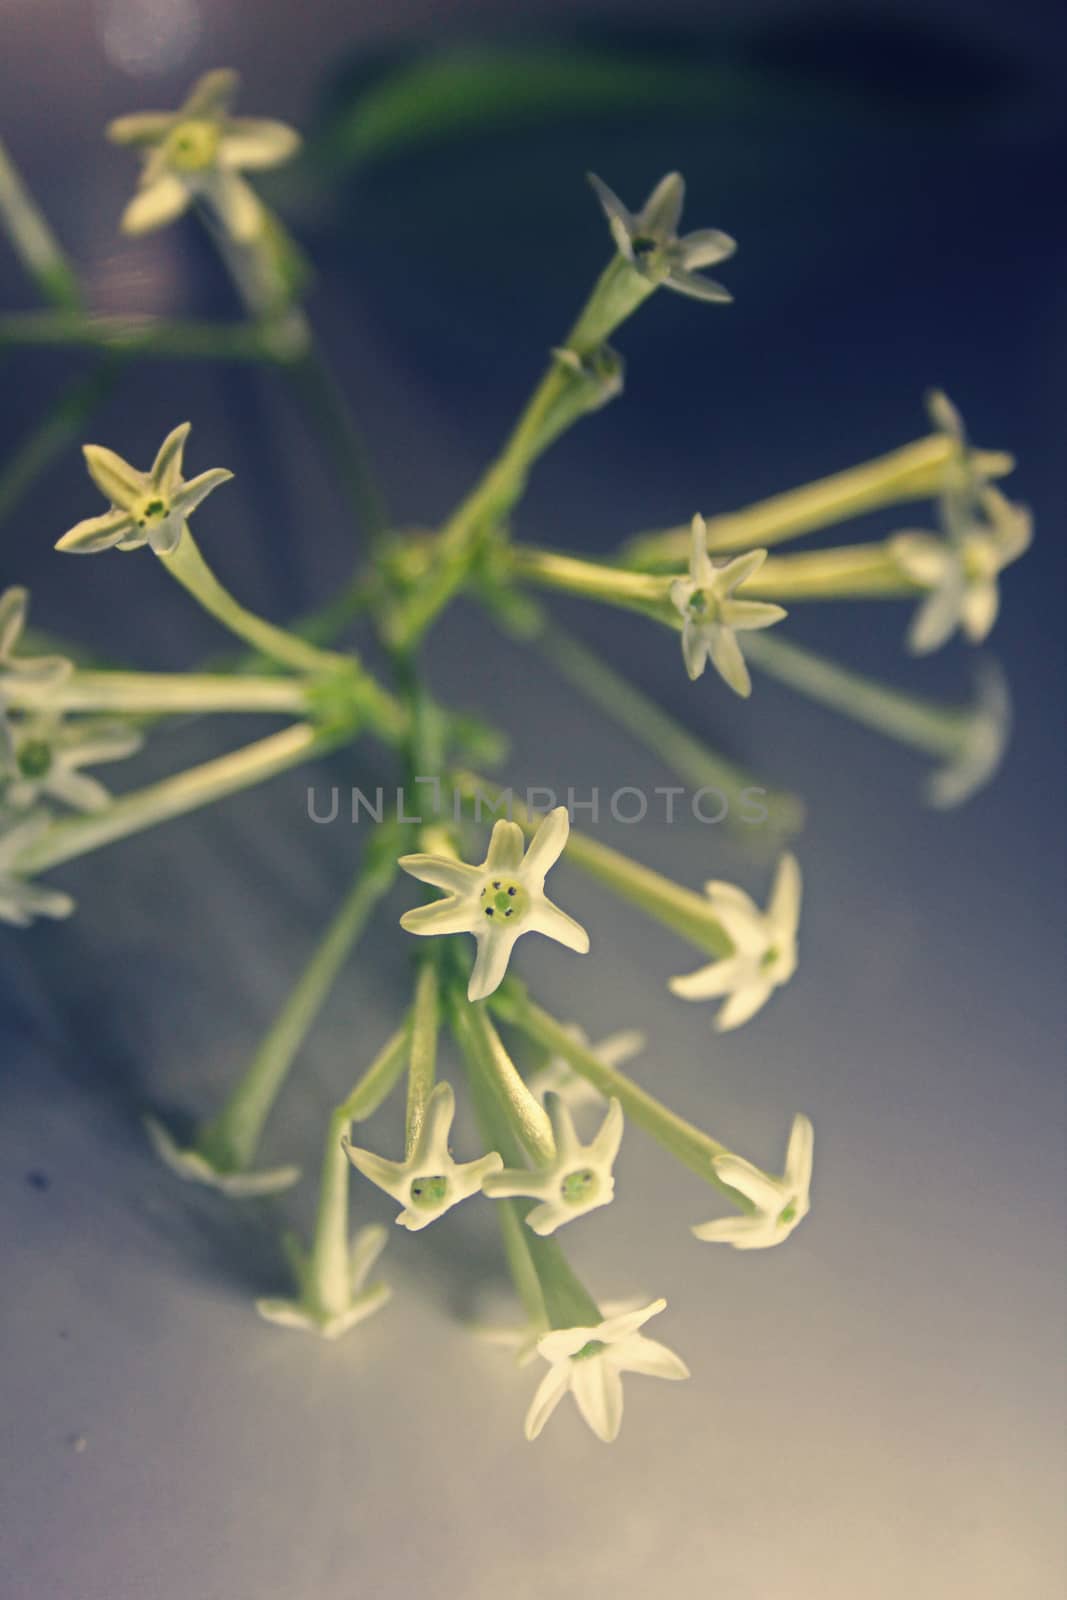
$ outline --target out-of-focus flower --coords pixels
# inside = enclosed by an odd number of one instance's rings
[[[27,810],[43,799],[57,800],[81,812],[99,811],[110,803],[112,797],[103,784],[80,769],[84,767],[121,760],[141,749],[141,735],[122,723],[83,721],[32,720],[9,728],[10,739],[7,751],[0,740],[0,800],[13,810]]]
[[[183,452],[191,426],[187,421],[174,429],[165,440],[148,472],[139,471],[110,449],[96,445],[83,446],[88,473],[112,507],[106,514],[77,523],[57,543],[56,548],[66,553],[89,554],[116,547],[126,552],[148,544],[157,555],[170,554],[178,546],[188,517],[213,490],[234,476],[228,469],[209,469],[188,482],[182,478]]]
[[[553,1091],[573,1113],[589,1105],[603,1106],[604,1096],[588,1080],[577,1073],[562,1056],[555,1056],[528,1078],[527,1083],[532,1093],[541,1096]],[[636,1030],[623,1030],[606,1038],[595,1045],[590,1044],[586,1032],[580,1025],[572,1024],[566,1030],[577,1043],[582,1044],[607,1068],[621,1067],[645,1048],[645,1036]]]
[[[682,652],[689,676],[693,681],[701,676],[709,658],[722,679],[743,698],[751,694],[751,680],[736,633],[743,630],[766,629],[784,618],[787,612],[777,604],[735,598],[735,590],[763,566],[768,551],[756,549],[716,565],[707,552],[707,533],[704,518],[697,514],[692,520],[689,576],[675,580],[670,587],[670,600],[683,619]]]
[[[722,1032],[740,1026],[761,1009],[777,986],[786,984],[795,972],[797,961],[797,938],[802,892],[801,870],[793,854],[785,853],[779,861],[766,912],[762,912],[747,893],[734,885],[713,879],[704,885],[713,913],[734,945],[734,953],[692,973],[669,980],[670,991],[685,999],[698,1000],[729,996],[715,1017],[715,1027]]]
[[[76,904],[69,895],[39,884],[17,873],[15,865],[21,853],[30,847],[50,825],[50,818],[38,814],[7,828],[0,819],[0,921],[23,927],[28,926],[39,916],[62,920],[71,915]]]
[[[701,300],[724,303],[732,301],[731,293],[717,281],[703,277],[697,269],[717,264],[735,254],[737,244],[730,236],[718,230],[701,230],[679,237],[677,232],[685,197],[685,184],[681,174],[672,171],[659,182],[639,213],[631,214],[616,194],[597,175],[588,174],[619,250],[642,275],[654,283]]]
[[[787,1148],[784,1175],[779,1179],[769,1175],[732,1153],[714,1159],[715,1172],[719,1179],[745,1197],[755,1207],[751,1214],[715,1220],[692,1227],[693,1234],[702,1241],[727,1243],[738,1249],[755,1249],[771,1247],[784,1241],[810,1210],[810,1189],[813,1161],[813,1125],[807,1116],[799,1114],[794,1118]]]
[[[382,1281],[368,1286],[368,1279],[387,1243],[387,1230],[377,1224],[359,1229],[352,1240],[343,1305],[337,1306],[319,1306],[308,1292],[298,1300],[259,1298],[255,1309],[268,1321],[294,1330],[314,1333],[329,1340],[335,1340],[383,1307],[391,1297],[391,1289]]]

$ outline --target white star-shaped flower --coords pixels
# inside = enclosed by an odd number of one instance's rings
[[[906,530],[893,535],[888,548],[906,576],[929,591],[916,610],[907,635],[907,646],[915,655],[937,651],[959,627],[972,644],[982,643],[992,630],[999,608],[998,574],[1025,553],[1032,539],[1032,518],[1027,508],[1012,502],[983,475],[968,444],[960,415],[945,395],[936,391],[927,401],[932,421],[950,440],[954,449],[946,467],[937,509],[943,537],[921,530]]]
[[[599,1439],[611,1443],[619,1432],[623,1410],[622,1372],[633,1372],[674,1381],[690,1376],[687,1365],[671,1349],[637,1332],[652,1317],[666,1308],[666,1299],[659,1299],[643,1308],[602,1320],[598,1325],[548,1332],[538,1342],[538,1351],[551,1366],[535,1394],[524,1424],[527,1439],[536,1439],[565,1393],[572,1392],[582,1417]]]
[[[457,1164],[449,1153],[449,1135],[455,1112],[454,1092],[448,1082],[438,1082],[429,1098],[419,1133],[410,1156],[404,1162],[394,1162],[352,1145],[347,1137],[341,1141],[349,1160],[363,1175],[401,1203],[403,1208],[395,1221],[413,1232],[424,1228],[461,1201],[481,1191],[485,1177],[502,1169],[503,1161],[496,1151],[468,1163]]]
[[[151,1144],[156,1154],[173,1173],[184,1181],[196,1183],[212,1188],[230,1199],[253,1199],[278,1193],[294,1185],[301,1176],[300,1168],[293,1165],[257,1170],[227,1170],[217,1165],[197,1149],[180,1146],[163,1124],[153,1116],[144,1116],[143,1122]]]
[[[447,892],[443,900],[407,911],[399,920],[406,931],[422,936],[471,933],[477,942],[477,953],[468,988],[468,999],[478,1001],[495,992],[504,977],[515,941],[527,932],[538,932],[581,954],[590,949],[587,931],[544,896],[544,884],[547,873],[563,853],[570,832],[567,808],[557,807],[543,818],[524,855],[522,830],[516,823],[499,819],[494,825],[486,858],[479,867],[444,856],[417,854],[402,856],[398,864],[414,878]]]
[[[730,1154],[715,1158],[714,1165],[718,1178],[749,1200],[755,1209],[752,1214],[716,1220],[693,1226],[692,1233],[702,1241],[727,1243],[738,1249],[755,1249],[771,1247],[784,1241],[810,1210],[810,1189],[813,1160],[813,1125],[807,1116],[799,1113],[794,1119],[788,1142],[784,1174],[781,1179],[770,1176],[740,1157]]]
[[[244,243],[256,237],[263,225],[264,210],[241,171],[268,169],[289,160],[299,147],[301,137],[288,126],[276,120],[232,117],[228,110],[239,80],[233,71],[218,70],[202,75],[179,110],[172,112],[145,112],[119,117],[109,124],[107,132],[111,141],[143,149],[145,158],[137,193],[122,215],[121,226],[125,233],[140,234],[173,222],[198,198],[207,202],[233,238]]]
[[[213,490],[234,476],[226,469],[211,469],[186,482],[182,477],[183,451],[191,425],[187,422],[176,427],[166,438],[148,472],[139,471],[110,449],[96,445],[85,445],[83,451],[90,476],[111,507],[106,514],[77,523],[57,543],[56,548],[68,554],[91,554],[116,546],[125,552],[148,544],[158,555],[170,554],[178,545],[188,517]]]
[[[518,1324],[501,1321],[495,1316],[490,1320],[477,1320],[468,1324],[470,1331],[482,1341],[513,1352],[515,1365],[525,1367],[537,1358],[539,1340],[550,1331],[545,1321],[527,1320]],[[626,1299],[604,1301],[601,1308],[606,1321],[626,1312],[633,1312],[642,1304],[640,1299],[631,1297]],[[496,1306],[491,1304],[486,1306],[482,1314],[487,1316]]]
[[[59,656],[23,657],[16,653],[26,622],[29,600],[28,590],[14,585],[0,593],[0,767],[6,758],[9,765],[14,753],[14,737],[8,723],[5,700],[5,688],[31,684],[46,686],[56,686],[71,674],[74,664]]]
[[[556,1153],[553,1161],[535,1169],[504,1169],[484,1179],[483,1191],[492,1198],[528,1196],[543,1202],[530,1210],[525,1219],[532,1231],[544,1237],[553,1233],[561,1226],[590,1211],[610,1203],[614,1195],[613,1165],[623,1136],[624,1122],[621,1103],[612,1096],[600,1129],[589,1145],[582,1145],[569,1112],[561,1097],[550,1092],[545,1097],[545,1108],[552,1127]]]
[[[926,796],[929,804],[938,809],[950,809],[962,804],[988,783],[999,767],[1011,733],[1012,709],[1010,694],[1004,674],[992,659],[979,662],[977,674],[977,698],[967,717],[957,751],[927,779]]]
[[[291,1241],[288,1252],[302,1282],[302,1295],[296,1300],[260,1298],[255,1303],[259,1314],[271,1323],[298,1331],[312,1332],[328,1340],[335,1340],[383,1307],[391,1297],[392,1290],[383,1281],[368,1285],[367,1281],[387,1242],[387,1230],[379,1225],[371,1225],[358,1230],[353,1238],[347,1266],[347,1282],[343,1285],[335,1303],[327,1305],[317,1303],[307,1287],[307,1263],[298,1256]]]
[[[576,1072],[562,1056],[555,1056],[528,1078],[527,1084],[532,1093],[541,1097],[548,1092],[556,1093],[572,1113],[588,1106],[602,1106],[605,1098],[594,1085]],[[583,1045],[607,1068],[621,1067],[645,1048],[645,1036],[636,1030],[623,1030],[606,1038],[596,1045],[591,1045],[584,1029],[579,1024],[570,1024],[566,1030],[576,1042]]]
[[[685,196],[684,178],[674,171],[660,181],[637,216],[629,212],[617,195],[594,173],[588,177],[606,217],[618,250],[642,275],[654,283],[704,301],[728,303],[733,297],[723,285],[704,277],[696,270],[725,260],[734,254],[738,246],[730,236],[718,230],[701,230],[679,238],[677,233]]]
[[[21,853],[32,845],[51,824],[47,815],[37,815],[4,830],[4,824],[0,818],[0,921],[23,927],[29,926],[38,915],[54,919],[63,919],[71,915],[76,904],[68,894],[38,884],[18,874],[14,865]]]
[[[709,657],[721,678],[743,698],[751,694],[751,679],[736,635],[737,631],[768,628],[784,618],[787,612],[776,604],[734,598],[736,589],[762,567],[768,551],[756,549],[716,565],[707,552],[707,527],[702,516],[695,515],[691,527],[691,551],[688,578],[678,578],[670,585],[669,598],[683,619],[682,640],[683,657],[691,681],[703,674]]]
[[[84,721],[60,722],[55,720],[23,723],[10,727],[6,751],[0,738],[0,800],[14,810],[27,810],[42,799],[54,799],[82,812],[100,811],[110,803],[111,795],[101,782],[81,771],[83,767],[125,759],[141,748],[141,735],[121,723]]]
[[[713,879],[704,885],[714,917],[721,923],[734,947],[734,953],[688,975],[669,979],[670,991],[687,1000],[702,1000],[728,995],[713,1022],[718,1031],[731,1030],[748,1021],[769,999],[775,987],[788,983],[797,966],[797,939],[802,893],[801,871],[795,857],[787,852],[779,860],[766,912],[761,912],[749,895],[734,885]]]

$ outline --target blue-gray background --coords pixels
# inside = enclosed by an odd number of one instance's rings
[[[3,940],[3,1567],[16,1600],[201,1600],[427,1592],[451,1596],[714,1594],[726,1600],[1054,1599],[1062,1587],[1062,688],[1064,383],[1063,36],[1054,4],[918,6],[660,5],[655,21],[688,26],[693,50],[756,63],[762,87],[683,111],[573,118],[378,166],[302,212],[302,235],[322,267],[313,310],[378,454],[397,521],[433,522],[473,478],[605,256],[605,233],[581,177],[592,166],[635,202],[670,164],[690,178],[690,224],[726,227],[741,240],[726,311],[660,295],[623,334],[629,393],[567,440],[538,474],[520,525],[529,538],[603,551],[636,528],[743,503],[917,436],[925,385],[946,386],[982,443],[1015,450],[1039,532],[1033,555],[1007,576],[995,643],[1017,700],[1015,746],[995,787],[949,818],[919,808],[920,762],[760,681],[748,707],[684,681],[674,646],[637,622],[564,609],[650,692],[761,773],[806,794],[811,818],[798,847],[808,884],[799,977],[749,1029],[723,1040],[663,987],[693,956],[563,868],[558,895],[594,932],[588,960],[523,945],[519,967],[554,1009],[600,1034],[638,1023],[652,1039],[637,1074],[757,1161],[775,1162],[794,1109],[817,1125],[816,1209],[787,1249],[751,1256],[696,1245],[685,1226],[714,1213],[714,1198],[634,1132],[625,1140],[617,1203],[567,1240],[598,1296],[667,1295],[656,1330],[695,1370],[684,1388],[632,1380],[621,1441],[605,1451],[565,1407],[535,1447],[521,1441],[521,1418],[536,1378],[463,1332],[479,1281],[498,1272],[489,1206],[466,1206],[425,1236],[391,1240],[392,1306],[346,1342],[324,1348],[257,1323],[249,1295],[283,1290],[273,1225],[310,1214],[310,1181],[274,1209],[229,1207],[176,1185],[148,1157],[137,1119],[146,1103],[192,1117],[217,1104],[341,892],[359,845],[353,830],[307,823],[301,774],[62,871],[80,917]],[[0,0],[2,128],[104,309],[228,309],[193,229],[126,244],[114,232],[132,166],[95,137],[108,115],[178,98],[192,73],[223,62],[244,70],[243,110],[311,120],[327,76],[356,51],[500,34],[505,7],[304,3]],[[133,374],[90,431],[140,463],[175,421],[192,418],[191,469],[224,463],[239,473],[198,524],[211,560],[248,601],[281,618],[324,597],[349,569],[359,544],[312,441],[269,375],[158,364]],[[0,534],[0,582],[31,582],[37,622],[158,668],[186,665],[219,641],[149,560],[63,563],[50,546],[95,500],[72,450]],[[429,651],[440,692],[507,722],[516,783],[656,785],[671,776],[470,613],[445,620]],[[390,914],[339,988],[270,1130],[267,1155],[315,1164],[324,1111],[357,1073],[404,1003],[407,950]],[[902,658],[903,608],[856,606],[795,615],[794,636],[918,690],[964,696],[970,665],[961,646],[921,665]],[[731,875],[762,894],[768,871],[713,828],[647,824],[603,833],[686,882]],[[3,365],[0,448],[9,452],[72,364],[18,356]],[[132,776],[169,772],[256,730],[189,725],[159,739]],[[531,26],[648,26],[642,8],[606,3],[522,8]],[[339,758],[318,780],[377,782],[379,755]],[[4,304],[32,303],[6,252],[0,262]],[[359,1216],[388,1218],[389,1203],[361,1185]],[[396,1142],[395,1110],[372,1126],[382,1149]]]

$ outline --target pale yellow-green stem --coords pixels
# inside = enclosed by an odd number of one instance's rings
[[[65,310],[77,310],[84,303],[78,279],[47,220],[29,192],[2,142],[0,142],[0,221],[10,238],[16,253],[41,295],[49,304]]]
[[[307,682],[284,677],[107,671],[79,671],[56,685],[14,677],[5,688],[5,700],[11,708],[31,711],[94,712],[167,715],[180,713],[249,712],[308,714],[310,697]]]
[[[418,1140],[435,1080],[437,1046],[440,1023],[439,1014],[438,976],[436,953],[432,951],[421,957],[412,1011],[408,1071],[408,1083],[405,1124],[405,1160],[410,1160]]]
[[[0,346],[91,350],[127,357],[135,356],[288,365],[295,359],[285,334],[270,324],[198,320],[170,321],[153,317],[79,312],[68,310],[8,313],[0,316]]]
[[[709,902],[702,896],[680,886],[595,839],[571,829],[564,859],[605,885],[622,898],[717,958],[733,954],[733,946],[725,930],[711,913]],[[505,808],[529,836],[535,832],[541,820],[509,792],[471,772],[452,773],[453,788],[476,814],[481,804],[497,808],[496,815],[504,815]]]
[[[707,517],[708,549],[716,554],[768,547],[862,514],[900,503],[931,498],[938,494],[945,468],[957,447],[947,435],[938,432],[862,464],[767,499],[740,510]],[[689,523],[639,535],[623,546],[623,558],[631,567],[652,568],[681,568],[688,562],[690,539]],[[1013,470],[1014,458],[1002,451],[975,451],[974,464],[983,477],[997,478]]]
[[[37,874],[57,865],[261,783],[353,738],[352,730],[338,731],[300,723],[255,743],[120,798],[100,812],[53,822],[11,865],[23,877]]]
[[[886,542],[863,544],[769,557],[755,574],[737,588],[738,597],[775,601],[786,604],[808,601],[861,599],[895,599],[912,598],[927,591],[904,573]]]

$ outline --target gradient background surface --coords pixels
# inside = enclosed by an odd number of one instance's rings
[[[581,177],[592,166],[634,203],[669,165],[688,175],[690,226],[720,225],[740,238],[728,310],[659,295],[618,339],[630,365],[627,396],[569,437],[539,470],[519,525],[529,540],[605,551],[635,529],[736,506],[921,434],[923,388],[943,384],[982,443],[1018,452],[1015,492],[1035,508],[1037,545],[1007,577],[995,645],[1017,702],[1015,743],[996,786],[947,818],[919,807],[922,762],[760,680],[748,707],[684,679],[674,644],[637,621],[563,605],[563,615],[691,726],[810,804],[798,851],[808,880],[799,976],[748,1029],[723,1040],[663,986],[693,955],[563,867],[557,897],[593,931],[587,961],[527,940],[518,967],[550,1008],[602,1034],[639,1024],[652,1041],[635,1075],[758,1162],[775,1163],[794,1109],[817,1126],[816,1207],[787,1249],[749,1255],[697,1245],[686,1226],[715,1213],[714,1197],[631,1129],[620,1157],[618,1201],[566,1240],[598,1296],[667,1295],[655,1333],[687,1357],[695,1378],[671,1388],[631,1380],[621,1440],[606,1451],[565,1406],[534,1447],[520,1433],[537,1374],[472,1341],[461,1325],[487,1276],[503,1288],[490,1207],[466,1205],[425,1235],[390,1240],[391,1307],[336,1347],[283,1336],[255,1319],[250,1296],[285,1291],[274,1225],[309,1219],[313,1182],[269,1206],[231,1206],[176,1184],[152,1162],[138,1120],[146,1105],[189,1119],[217,1104],[336,902],[360,846],[352,828],[308,823],[303,773],[74,865],[56,876],[81,902],[75,921],[1,938],[3,1561],[12,1600],[229,1600],[366,1596],[716,1595],[716,1600],[1053,1600],[1063,1589],[1062,1293],[1064,301],[1064,38],[1058,6],[919,6],[663,5],[655,19],[692,29],[693,50],[757,61],[760,89],[674,114],[621,114],[449,145],[369,170],[297,224],[322,273],[312,310],[368,429],[400,524],[438,520],[485,462],[605,256],[605,231]],[[178,98],[195,72],[225,62],[245,73],[241,110],[310,122],[326,75],[357,50],[499,33],[510,9],[486,4],[353,6],[186,0],[154,14],[146,0],[0,0],[2,130],[104,309],[228,311],[228,300],[192,227],[124,244],[114,228],[134,167],[95,139],[108,115]],[[239,475],[197,521],[206,553],[247,602],[281,618],[320,601],[353,565],[355,538],[316,449],[270,374],[159,363],[133,372],[90,431],[140,463],[179,418],[192,418],[191,470],[226,463]],[[193,662],[219,639],[151,560],[63,562],[51,544],[96,502],[72,451],[0,532],[0,581],[32,584],[37,622],[161,670]],[[509,780],[574,788],[664,785],[672,776],[474,614],[458,611],[436,629],[428,652],[440,694],[501,718],[515,733]],[[328,1007],[270,1129],[264,1157],[317,1163],[324,1114],[387,1032],[407,992],[403,886]],[[971,664],[959,644],[919,665],[901,655],[902,606],[796,608],[791,636],[908,687],[964,698]],[[714,828],[650,821],[601,835],[684,882],[732,876],[762,896],[769,871]],[[20,354],[3,363],[0,452],[9,451],[73,364]],[[254,735],[259,723],[167,732],[121,780],[142,782]],[[525,34],[582,23],[647,26],[643,8],[604,3],[522,7]],[[382,752],[361,747],[315,772],[317,783],[385,781]],[[0,301],[32,303],[5,250]],[[387,1198],[359,1184],[359,1219],[388,1219]],[[387,1108],[366,1141],[389,1147],[396,1117]]]

